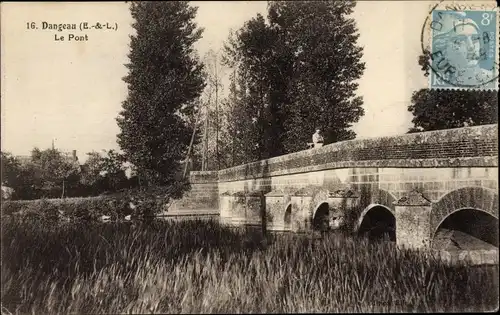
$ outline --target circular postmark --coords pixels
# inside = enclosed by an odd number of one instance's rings
[[[498,10],[489,3],[482,3],[451,2],[442,0],[432,6],[429,13],[424,22],[421,35],[421,44],[422,52],[428,59],[428,64],[430,71],[430,88],[488,89],[498,89],[498,35]]]

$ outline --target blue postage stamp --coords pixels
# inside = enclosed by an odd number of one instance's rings
[[[430,89],[464,89],[497,90],[498,86],[498,22],[496,10],[472,10],[468,11],[440,10],[433,10],[430,18],[431,60]]]

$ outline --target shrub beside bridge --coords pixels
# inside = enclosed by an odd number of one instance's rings
[[[25,219],[40,219],[54,221],[72,221],[76,220],[93,221],[97,220],[103,216],[109,217],[111,221],[122,220],[127,216],[136,217],[151,217],[160,212],[168,205],[169,199],[167,195],[168,192],[163,189],[157,189],[154,191],[126,191],[114,194],[91,197],[52,199],[22,200],[12,200],[4,201],[2,205],[2,216],[14,216]]]

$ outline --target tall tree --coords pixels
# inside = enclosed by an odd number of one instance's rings
[[[202,170],[214,170],[221,167],[220,160],[225,153],[221,149],[222,144],[221,137],[223,130],[222,122],[223,112],[222,103],[223,99],[222,95],[223,91],[222,79],[224,75],[224,69],[221,63],[220,53],[210,49],[204,56],[203,60],[206,78],[206,85],[201,100],[203,108],[200,123],[200,128],[198,132],[201,142],[195,146],[195,154],[198,160],[196,165]]]
[[[259,150],[258,145],[259,141],[258,126],[256,114],[254,110],[251,106],[249,91],[247,85],[247,80],[243,72],[238,76],[236,72],[231,75],[231,82],[228,96],[224,102],[224,125],[223,132],[221,136],[223,151],[225,154],[221,159],[226,167],[248,163],[258,159],[259,155]]]
[[[194,52],[193,45],[200,39],[203,30],[198,28],[194,20],[198,8],[190,6],[187,1],[151,2],[131,2],[131,14],[135,21],[132,26],[136,31],[136,35],[131,36],[128,73],[124,80],[128,85],[128,97],[123,103],[123,109],[117,119],[121,132],[118,136],[118,142],[127,160],[137,168],[139,174],[150,184],[172,184],[180,170],[180,161],[185,158],[189,146],[194,125],[192,119],[197,109],[196,102],[205,86],[202,66]]]
[[[289,60],[292,60],[292,77],[290,81],[290,105],[285,107],[286,113],[284,144],[288,152],[304,149],[305,143],[309,142],[314,129],[318,127],[322,129],[326,144],[354,138],[356,133],[348,129],[364,114],[362,98],[355,95],[358,85],[355,81],[360,78],[366,66],[361,60],[363,49],[357,45],[359,34],[354,19],[349,17],[357,3],[339,1],[291,2],[271,1],[268,8],[270,24],[277,29],[281,37],[282,51],[288,52]]]
[[[409,133],[480,125],[498,123],[498,94],[494,91],[466,89],[468,90],[433,90],[425,88],[414,92],[408,109],[414,116],[412,120],[413,126],[409,129]],[[421,67],[425,77],[429,76],[431,70],[430,65],[430,53],[426,51],[418,57],[418,62]]]
[[[245,80],[245,88],[244,101],[239,105],[245,107],[239,110],[240,114],[245,113],[255,127],[248,130],[248,132],[256,133],[256,143],[247,143],[252,147],[256,147],[257,159],[272,157],[283,153],[280,137],[280,121],[277,114],[280,108],[271,103],[271,92],[273,88],[273,73],[278,69],[276,63],[276,47],[279,43],[275,31],[267,25],[263,15],[257,14],[256,17],[246,22],[243,27],[231,37],[225,47],[225,62],[228,66],[236,67],[238,76]],[[242,138],[251,138],[242,133]]]
[[[257,143],[258,153],[257,158],[266,158],[305,149],[316,127],[322,128],[326,143],[351,139],[356,136],[349,128],[364,114],[362,98],[355,95],[358,85],[356,81],[363,73],[365,66],[361,60],[363,48],[356,46],[359,35],[353,19],[348,17],[355,7],[355,2],[342,2],[322,1],[308,2],[300,1],[294,2],[270,1],[268,5],[268,23],[260,15],[250,20],[230,38],[226,47],[226,58],[229,65],[238,69],[238,74],[245,78],[248,92],[242,105],[253,121],[256,121],[258,139]]]
[[[102,160],[102,170],[105,176],[108,186],[111,191],[116,191],[123,188],[126,188],[127,184],[127,177],[125,173],[124,158],[123,156],[114,150],[108,150]]]

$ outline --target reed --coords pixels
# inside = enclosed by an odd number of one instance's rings
[[[277,313],[310,312],[493,311],[498,307],[498,266],[488,267],[449,266],[439,261],[428,258],[424,253],[397,250],[391,243],[370,243],[364,240],[331,235],[319,240],[299,235],[273,235],[265,243],[259,231],[231,229],[212,221],[183,221],[177,222],[155,221],[147,223],[65,223],[49,224],[6,217],[2,219],[2,314],[137,313]]]

